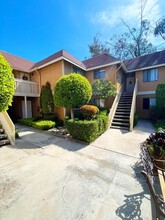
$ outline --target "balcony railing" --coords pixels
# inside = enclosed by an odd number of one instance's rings
[[[27,81],[20,79],[15,78],[15,88],[16,88],[14,96],[26,96],[35,97],[39,97],[39,87],[38,83],[31,81]]]

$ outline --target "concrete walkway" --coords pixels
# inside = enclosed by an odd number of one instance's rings
[[[153,216],[153,212],[150,195],[145,182],[140,173],[141,165],[139,162],[139,144],[147,138],[150,132],[155,131],[152,125],[149,121],[140,120],[133,132],[129,132],[111,129],[107,130],[102,136],[89,145],[84,144],[63,138],[53,136],[46,133],[40,132],[24,126],[17,125],[17,129],[21,138],[16,140],[16,147],[7,146],[0,148],[0,219],[3,220],[114,220],[119,219],[140,220],[151,220]]]

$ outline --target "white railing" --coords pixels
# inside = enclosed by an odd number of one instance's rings
[[[136,78],[136,82],[134,88],[132,102],[131,106],[130,119],[130,129],[128,130],[132,131],[133,129],[134,120],[134,116],[136,109],[136,100],[137,92],[138,82]]]
[[[110,112],[108,116],[109,124],[109,128],[111,125],[113,120],[114,114],[115,116],[116,109],[118,105],[121,95],[122,91],[122,86],[119,86],[119,89],[113,102],[113,104],[110,110]]]
[[[25,96],[38,97],[39,95],[39,87],[38,83],[31,81],[27,81],[20,79],[15,78],[15,89],[16,87],[15,94],[13,95],[18,96]]]
[[[15,127],[7,112],[0,112],[0,122],[5,132],[8,137],[9,141],[10,141],[11,145],[15,145]]]

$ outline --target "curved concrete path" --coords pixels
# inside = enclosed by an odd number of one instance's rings
[[[111,129],[107,130],[102,136],[89,145],[58,137],[34,130],[24,126],[17,125],[17,129],[21,138],[16,140],[16,147],[7,146],[0,148],[0,219],[4,220],[97,220],[138,219],[151,220],[154,214],[151,203],[151,199],[145,181],[140,173],[141,165],[139,162],[139,144],[145,140],[154,129],[151,123],[140,119],[133,132],[129,132]]]

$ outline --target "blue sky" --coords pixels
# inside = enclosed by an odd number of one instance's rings
[[[32,61],[39,61],[60,50],[64,49],[82,61],[86,57],[90,57],[88,46],[93,40],[93,38],[98,31],[101,35],[101,40],[106,41],[113,35],[116,33],[122,33],[124,29],[123,25],[121,23],[120,16],[131,25],[136,26],[139,18],[138,14],[139,12],[140,0],[62,0],[0,0],[1,14],[0,51],[2,50],[19,56]],[[161,17],[164,16],[165,6],[165,0],[148,0],[144,13],[145,17],[154,22]],[[151,39],[154,43],[159,44],[160,39],[151,36]]]

